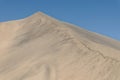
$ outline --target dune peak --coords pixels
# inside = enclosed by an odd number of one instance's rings
[[[0,79],[3,80],[120,80],[120,48],[120,42],[99,34],[94,33],[83,29],[74,25],[60,21],[49,16],[41,12],[38,12],[26,18],[18,20],[2,23],[0,25]]]

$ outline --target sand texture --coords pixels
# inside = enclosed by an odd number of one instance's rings
[[[37,13],[24,19],[22,19],[13,21],[3,22],[0,23],[0,80],[120,80],[120,42],[112,39],[83,29],[74,25],[70,24],[60,21],[48,16],[47,15],[40,12]]]

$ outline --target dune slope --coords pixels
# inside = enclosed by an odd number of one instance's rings
[[[83,29],[70,24],[59,21],[44,14],[40,12],[37,13],[24,19],[14,21],[4,22],[0,23],[0,76],[0,80],[120,80],[120,42],[109,38]]]

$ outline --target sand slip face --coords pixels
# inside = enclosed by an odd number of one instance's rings
[[[35,14],[34,15],[27,18],[15,21],[6,22],[0,23],[0,76],[0,80],[120,80],[120,42],[114,40],[98,34],[82,29],[70,24],[64,23],[60,21],[54,19],[42,13],[39,12]]]

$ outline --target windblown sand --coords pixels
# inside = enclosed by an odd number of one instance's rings
[[[109,38],[83,29],[70,24],[59,21],[48,16],[42,13],[39,12],[27,18],[19,20],[0,23],[0,80],[120,80],[120,42],[114,40]]]

